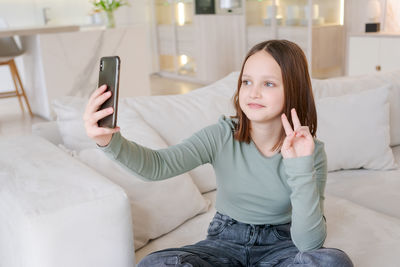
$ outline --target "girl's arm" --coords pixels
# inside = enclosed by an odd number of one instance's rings
[[[175,176],[191,170],[200,165],[207,163],[212,163],[215,156],[218,152],[223,142],[224,136],[226,136],[226,128],[220,123],[205,128],[199,131],[181,143],[164,149],[156,150],[150,149],[135,143],[126,139],[118,132],[114,134],[109,144],[104,147],[99,146],[106,154],[138,175],[149,180],[160,180]]]
[[[315,152],[311,155],[302,157],[282,159],[288,176],[287,181],[292,190],[290,197],[292,205],[292,220],[291,233],[293,242],[300,251],[307,251],[320,248],[324,243],[326,236],[326,225],[323,208],[324,192],[327,174],[327,159],[323,143],[315,139]]]

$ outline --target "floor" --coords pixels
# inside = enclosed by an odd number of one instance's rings
[[[46,120],[38,116],[30,117],[27,111],[22,112],[18,102],[17,98],[5,98],[0,100],[0,138],[7,136],[27,135],[31,133],[31,129],[33,124],[46,121]],[[154,95],[183,94],[191,91],[204,85],[181,81],[165,78],[155,74],[153,74],[150,79],[151,89],[151,94]]]

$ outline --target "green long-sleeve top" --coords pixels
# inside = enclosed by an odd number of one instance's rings
[[[217,179],[217,187],[216,210],[241,222],[251,224],[282,224],[291,222],[291,235],[294,243],[301,252],[319,248],[323,245],[326,235],[326,225],[323,216],[323,209],[324,191],[327,173],[327,160],[323,143],[314,137],[315,147],[312,155],[295,158],[284,159],[280,152],[268,158],[263,156],[252,141],[248,144],[234,139],[235,120],[222,116],[217,123],[202,129],[180,143],[164,149],[154,150],[141,146],[131,141],[126,140],[120,133],[115,133],[107,146],[101,148],[106,154],[142,177],[151,180],[160,180],[175,176],[191,170],[200,165],[210,163],[214,168]]]

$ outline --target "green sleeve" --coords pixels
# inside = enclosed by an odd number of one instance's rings
[[[128,169],[146,180],[151,180],[155,181],[173,177],[191,170],[202,164],[212,163],[222,144],[224,128],[221,124],[216,124],[205,128],[197,132],[190,137],[184,140],[179,144],[163,149],[155,150],[147,148],[124,138],[119,132],[114,134],[110,142],[107,146],[103,147],[97,146],[102,150],[111,158],[115,160]]]
[[[324,217],[323,203],[324,199],[324,192],[327,174],[327,159],[323,143],[319,141],[315,141],[315,149],[313,155],[296,158],[283,159],[288,177],[288,184],[292,190],[290,197],[292,206],[292,220],[291,233],[293,242],[300,251],[308,251],[322,247],[326,237],[326,223]]]

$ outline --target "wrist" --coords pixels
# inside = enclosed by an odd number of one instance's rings
[[[96,141],[96,144],[100,147],[104,147],[108,146],[111,141],[112,137],[112,135],[111,135],[109,136],[108,136],[102,139]]]

